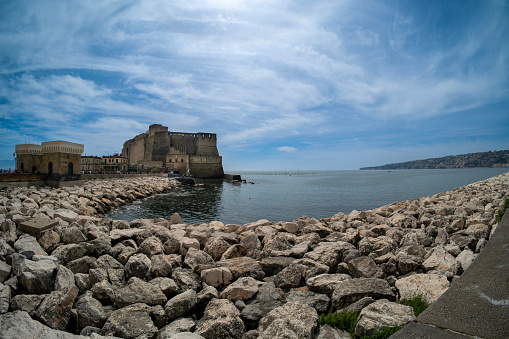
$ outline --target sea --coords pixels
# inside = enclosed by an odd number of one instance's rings
[[[231,171],[227,173],[240,174],[247,183],[235,184],[219,180],[197,180],[197,186],[181,186],[163,194],[157,194],[121,207],[110,212],[108,217],[117,220],[153,219],[160,218],[170,219],[175,212],[181,216],[182,222],[187,224],[206,223],[219,220],[225,224],[236,224],[240,225],[264,219],[274,222],[283,221],[290,221],[306,216],[318,219],[331,217],[339,212],[347,214],[354,210],[369,210],[398,201],[416,199],[451,190],[504,173],[509,172],[509,168],[469,168],[467,169],[393,170],[389,171],[375,170],[294,171]]]

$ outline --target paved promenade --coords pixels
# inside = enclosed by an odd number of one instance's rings
[[[470,338],[474,337],[487,338],[509,338],[509,213],[505,213],[504,217],[484,249],[459,279],[434,303],[418,317],[416,321],[408,324],[390,338]]]

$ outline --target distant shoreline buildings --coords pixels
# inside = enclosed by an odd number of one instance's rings
[[[65,141],[56,141],[44,142],[40,145],[30,144],[15,145],[16,172],[25,173],[36,173],[45,174],[55,179],[70,178],[79,178],[80,174],[97,173],[157,173],[164,172],[182,175],[189,174],[201,178],[223,178],[222,157],[218,154],[216,134],[208,133],[193,133],[169,132],[167,127],[159,124],[149,125],[149,130],[125,142],[122,154],[107,155],[103,156],[83,155],[84,145]]]

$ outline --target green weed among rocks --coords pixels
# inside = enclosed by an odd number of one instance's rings
[[[509,207],[509,198],[505,200],[504,204],[498,212],[496,218],[496,222],[499,223],[502,219],[505,213],[505,212]]]
[[[383,339],[388,338],[402,328],[404,326],[388,327],[383,327],[376,332],[369,336],[364,336],[356,337],[354,333],[361,311],[353,312],[345,311],[337,314],[332,306],[328,313],[321,314],[319,318],[319,324],[322,325],[328,324],[329,325],[350,333],[351,338],[368,339]],[[420,295],[416,297],[408,300],[402,300],[397,303],[413,307],[414,315],[417,316],[423,312],[429,305]]]

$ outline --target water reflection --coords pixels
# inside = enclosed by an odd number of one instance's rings
[[[148,218],[153,219],[161,217],[169,220],[174,212],[179,213],[184,223],[189,224],[219,220],[219,211],[221,203],[221,195],[223,188],[223,181],[219,180],[200,180],[196,186],[185,186],[174,189],[167,193],[156,195],[119,208],[109,213],[108,218],[131,221],[140,218]]]

